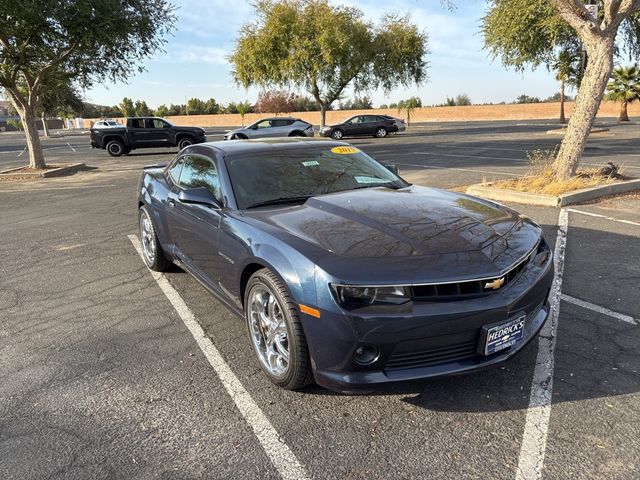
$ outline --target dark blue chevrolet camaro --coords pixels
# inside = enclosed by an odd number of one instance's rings
[[[379,384],[460,373],[501,362],[512,356],[537,334],[549,314],[548,296],[553,278],[552,255],[537,224],[508,208],[463,194],[412,185],[365,153],[347,143],[298,139],[274,139],[261,141],[242,140],[200,144],[184,148],[169,165],[145,167],[138,188],[139,227],[144,259],[148,267],[161,272],[172,262],[180,265],[247,322],[249,337],[262,370],[274,384],[296,390],[314,381],[336,391],[370,390]]]

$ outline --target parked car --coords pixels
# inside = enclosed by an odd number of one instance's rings
[[[105,120],[100,120],[94,123],[92,127],[93,128],[107,128],[120,127],[123,125],[114,120],[108,119],[103,119]]]
[[[228,131],[224,136],[224,140],[239,139],[263,138],[274,137],[314,137],[313,125],[300,119],[289,117],[275,117],[260,120],[247,127]]]
[[[206,142],[206,135],[204,129],[197,127],[188,127],[176,126],[164,119],[153,117],[132,117],[126,119],[126,126],[122,125],[106,127],[93,127],[90,131],[90,143],[93,148],[106,149],[111,156],[118,157],[133,150],[143,148],[170,147],[177,147],[181,150],[189,145]]]
[[[320,131],[320,135],[338,140],[347,137],[364,135],[382,138],[386,137],[390,133],[394,133],[406,129],[406,126],[402,120],[402,130],[400,128],[400,124],[397,119],[386,115],[356,115],[339,124],[323,127]]]
[[[275,385],[296,390],[313,381],[340,392],[371,388],[381,384],[466,372],[508,360],[536,336],[549,315],[548,297],[553,277],[552,255],[539,225],[509,208],[465,194],[412,185],[363,152],[347,143],[298,139],[206,143],[187,147],[169,165],[145,167],[138,186],[139,231],[144,261],[151,270],[162,271],[174,261],[200,281],[247,324],[250,342],[263,372]]]
[[[404,119],[401,119],[387,115],[380,115],[381,117],[389,119],[395,121],[398,128],[397,132],[393,132],[391,133],[403,132],[407,129],[407,125]]]

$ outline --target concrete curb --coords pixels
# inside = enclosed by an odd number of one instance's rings
[[[478,196],[484,198],[500,201],[521,203],[534,205],[549,206],[558,208],[595,199],[600,197],[628,192],[640,189],[640,179],[636,179],[623,182],[578,190],[556,196],[552,195],[539,194],[494,188],[491,184],[483,185],[471,185],[466,191],[467,194]]]
[[[76,163],[74,164],[65,165],[49,169],[43,172],[20,172],[25,167],[20,167],[2,171],[0,171],[0,177],[14,177],[33,178],[38,177],[47,178],[71,174],[86,169],[85,163]]]

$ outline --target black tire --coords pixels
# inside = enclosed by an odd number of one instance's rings
[[[343,137],[344,136],[344,132],[340,129],[335,129],[331,131],[331,138],[335,140],[341,140]]]
[[[378,127],[375,132],[374,135],[376,138],[382,138],[386,137],[388,133],[385,127]]]
[[[162,272],[167,270],[171,263],[167,258],[161,246],[156,233],[156,229],[152,218],[146,206],[142,206],[139,210],[139,235],[143,259],[148,268],[154,271]],[[143,224],[145,216],[148,220],[149,233],[145,233]],[[153,258],[150,257],[147,245],[152,248],[154,253]]]
[[[289,390],[297,390],[313,382],[313,377],[307,343],[299,317],[296,304],[292,300],[287,289],[281,279],[271,271],[265,268],[254,273],[250,278],[246,286],[244,302],[245,308],[245,317],[251,343],[259,365],[271,382],[280,387]],[[288,357],[287,367],[282,374],[276,375],[265,366],[252,332],[252,306],[251,301],[253,293],[263,290],[270,292],[276,300],[286,326]]]
[[[306,137],[306,136],[303,132],[299,131],[293,131],[287,136],[292,137]]]
[[[115,157],[119,157],[125,153],[125,148],[123,143],[119,140],[112,140],[107,143],[105,147],[110,156]]]
[[[194,140],[190,137],[182,137],[178,142],[178,146],[179,150],[181,150],[193,144],[194,144]]]

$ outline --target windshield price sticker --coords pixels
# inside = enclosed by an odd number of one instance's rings
[[[359,153],[359,149],[349,146],[338,146],[333,148],[332,147],[331,152],[337,154],[352,154]]]

